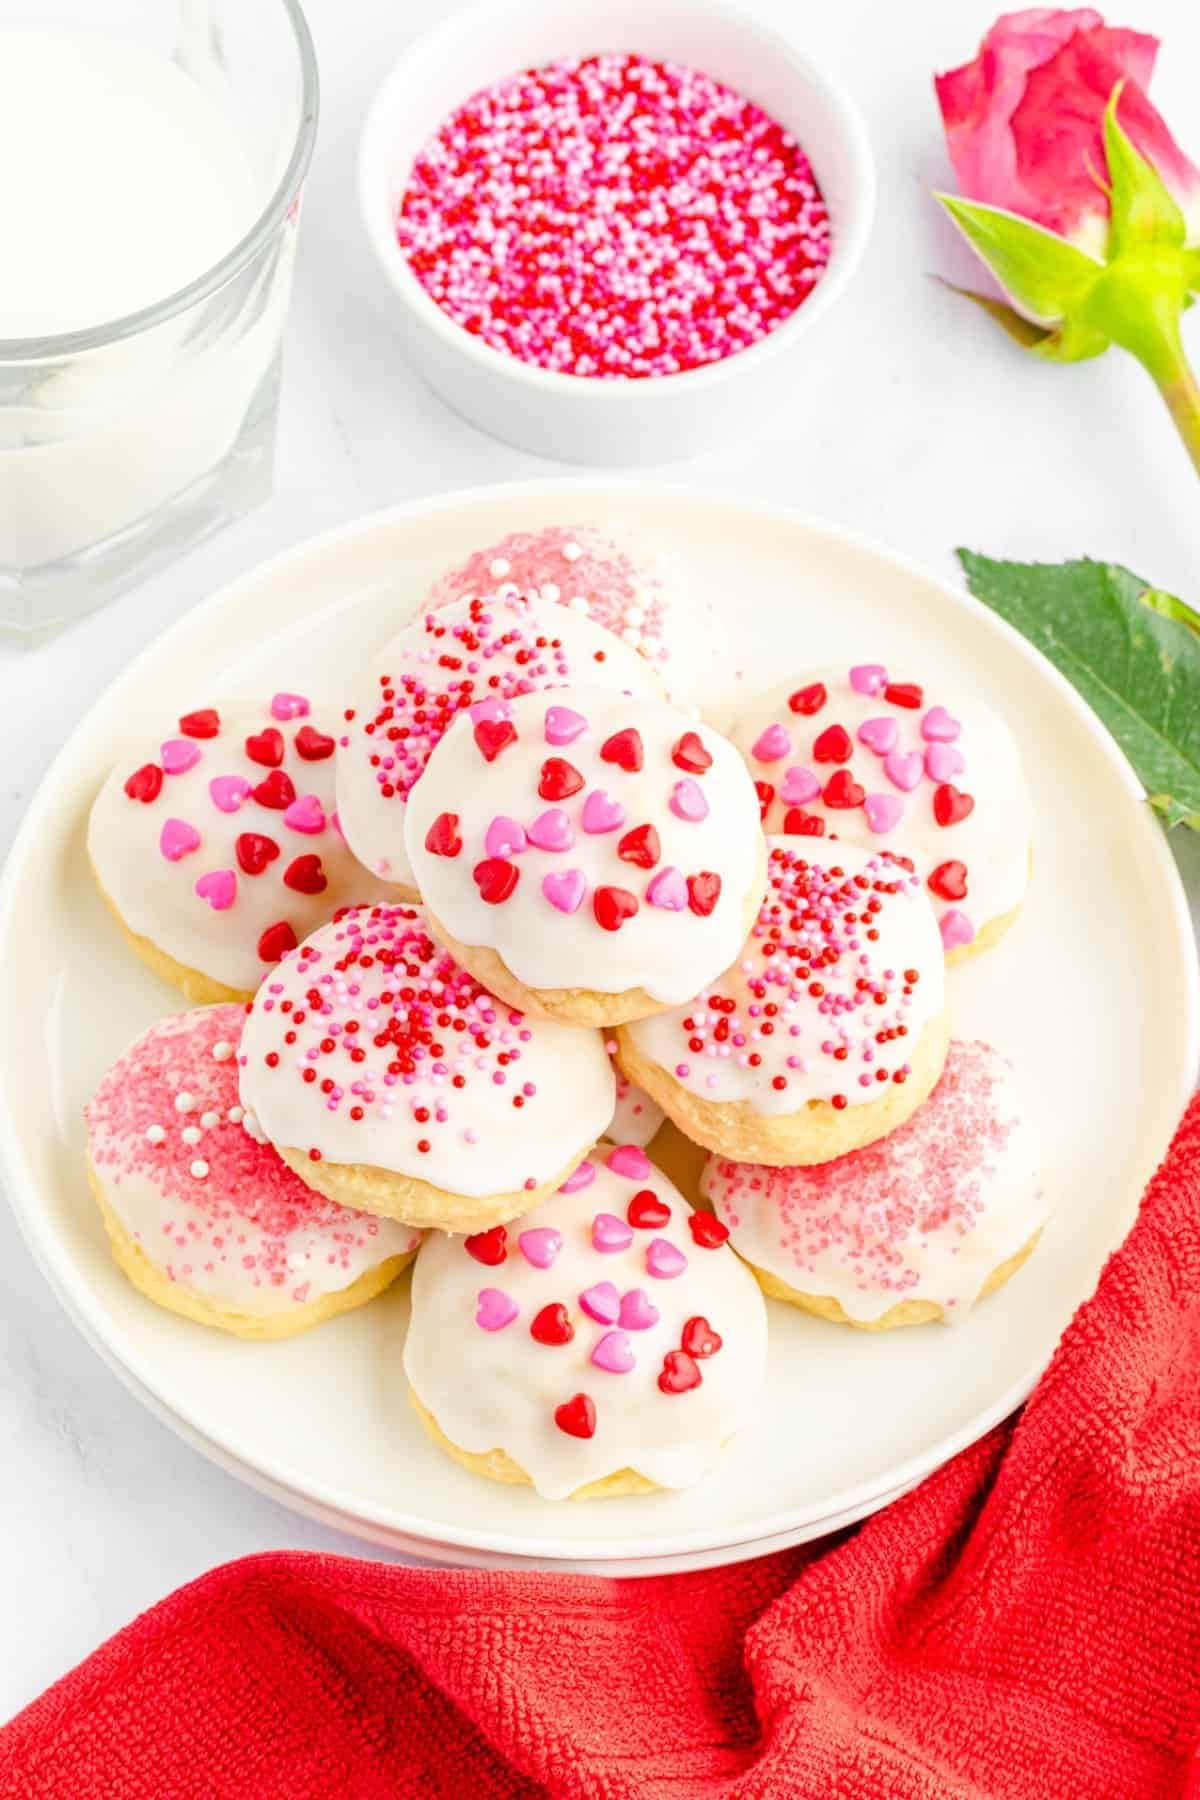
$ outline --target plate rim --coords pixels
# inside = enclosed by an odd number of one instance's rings
[[[479,1527],[445,1526],[392,1508],[387,1517],[318,1481],[299,1487],[269,1457],[215,1436],[155,1384],[152,1369],[126,1350],[104,1307],[88,1305],[89,1291],[59,1236],[49,1229],[33,1172],[26,1169],[17,1122],[0,1085],[0,1182],[30,1254],[77,1330],[143,1404],[206,1458],[295,1509],[379,1544],[405,1539],[427,1545],[432,1556],[458,1549],[519,1564],[572,1565],[603,1575],[612,1566],[700,1558],[719,1563],[722,1551],[805,1541],[882,1506],[988,1433],[1027,1397],[1058,1348],[1032,1358],[1024,1373],[972,1419],[905,1460],[822,1501],[758,1519],[753,1529],[707,1526],[620,1541],[581,1538],[557,1547],[552,1539],[531,1552],[528,1539]],[[1006,621],[953,581],[856,530],[784,504],[729,495],[711,484],[580,474],[481,484],[411,499],[358,516],[281,549],[219,587],[146,643],[78,720],[34,788],[0,876],[0,962],[24,865],[66,767],[96,716],[125,688],[139,685],[144,665],[254,587],[304,560],[411,520],[475,505],[575,492],[600,498],[628,494],[717,508],[823,538],[936,588],[1048,678],[1125,791],[1142,841],[1131,848],[1153,863],[1172,926],[1175,957],[1182,965],[1183,1055],[1170,1111],[1182,1117],[1200,1060],[1200,962],[1181,876],[1133,768],[1105,726],[1061,673]]]

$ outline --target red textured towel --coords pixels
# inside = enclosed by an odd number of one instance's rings
[[[581,1800],[775,1800],[1127,1800],[1200,1791],[1200,1101],[1193,1104],[1126,1246],[1113,1258],[1024,1412],[847,1538],[720,1571],[642,1581],[417,1571],[312,1555],[269,1555],[215,1570],[146,1614],[28,1709],[0,1736],[0,1793],[28,1800],[259,1800],[374,1800],[386,1796],[577,1796]]]

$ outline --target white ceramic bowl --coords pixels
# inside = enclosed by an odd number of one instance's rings
[[[781,36],[722,0],[486,0],[459,12],[416,42],[383,81],[364,124],[359,157],[360,201],[368,237],[395,292],[409,357],[427,380],[456,411],[487,432],[531,452],[569,462],[627,466],[692,456],[753,424],[779,402],[781,384],[809,352],[807,340],[835,304],[861,259],[875,207],[875,169],[861,118],[846,92]],[[753,99],[791,129],[809,157],[826,200],[832,228],[832,252],[825,273],[801,308],[757,344],[719,363],[681,374],[635,380],[606,380],[548,372],[484,345],[450,320],[419,285],[395,239],[394,218],[416,154],[446,116],[473,93],[506,75],[559,58],[620,50],[696,66]]]

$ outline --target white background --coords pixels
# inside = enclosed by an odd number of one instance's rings
[[[879,165],[880,211],[871,247],[853,289],[815,338],[807,379],[742,441],[687,467],[655,472],[785,504],[855,527],[951,576],[956,543],[1004,556],[1057,560],[1081,553],[1113,558],[1200,604],[1200,488],[1144,375],[1118,353],[1075,368],[1053,369],[1021,355],[991,324],[932,280],[935,270],[968,280],[968,263],[927,194],[949,180],[929,76],[966,59],[993,15],[991,1],[757,0],[756,7],[847,82],[862,107]],[[359,235],[352,172],[358,125],[377,79],[411,35],[451,9],[437,0],[306,0],[323,72],[323,118],[306,207],[287,357],[275,498],[251,518],[50,646],[32,652],[0,651],[0,845],[6,847],[41,773],[94,695],[152,636],[229,578],[305,536],[391,502],[473,484],[553,472],[552,466],[488,440],[447,412],[400,359],[388,293]],[[0,1718],[6,1717],[137,1612],[213,1564],[252,1551],[292,1546],[357,1552],[355,1544],[292,1515],[211,1467],[141,1409],[76,1335],[35,1270],[6,1212],[0,1210],[0,1593]],[[1200,78],[1200,11],[1191,0],[1131,0],[1131,15],[1112,15],[1166,39],[1154,95],[1183,132]],[[1194,896],[1200,893],[1200,848],[1194,839],[1176,846]],[[1192,355],[1200,359],[1200,325],[1191,328]]]

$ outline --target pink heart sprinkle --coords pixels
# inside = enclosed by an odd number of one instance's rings
[[[910,752],[893,752],[885,758],[884,771],[889,780],[897,787],[905,791],[910,791],[918,785],[923,771],[923,760],[919,751]]]
[[[176,862],[199,848],[201,841],[200,834],[191,824],[176,818],[168,818],[162,827],[159,843],[160,852],[167,861]]]
[[[297,831],[310,835],[320,833],[326,826],[326,817],[318,796],[309,794],[299,797],[288,806],[283,815],[284,824]]]
[[[310,702],[305,696],[286,692],[277,692],[270,701],[270,713],[275,720],[286,721],[306,716],[310,713]]]
[[[235,871],[223,869],[204,874],[195,882],[194,891],[200,898],[206,899],[214,911],[225,911],[232,905],[236,896],[237,881]]]
[[[526,832],[519,822],[505,815],[498,815],[490,822],[485,835],[485,847],[488,857],[503,858],[523,852],[527,846]]]
[[[607,1158],[607,1166],[613,1173],[631,1180],[642,1182],[651,1177],[653,1166],[643,1150],[637,1145],[625,1144],[614,1148]]]
[[[752,747],[751,753],[754,758],[763,762],[777,761],[787,756],[792,748],[790,736],[780,723],[771,723],[760,735]]]
[[[618,1322],[623,1329],[638,1331],[648,1329],[658,1322],[660,1315],[658,1310],[649,1300],[642,1288],[635,1288],[626,1292],[621,1298]]]
[[[476,1324],[486,1331],[493,1332],[500,1331],[512,1323],[519,1314],[519,1306],[508,1293],[493,1287],[487,1287],[480,1290],[477,1297]]]
[[[552,1228],[532,1228],[518,1234],[518,1246],[526,1259],[534,1268],[545,1269],[550,1268],[561,1251],[563,1241],[560,1233]]]
[[[943,944],[946,951],[972,942],[975,936],[975,928],[967,915],[957,908],[951,908],[940,919],[940,928]]]
[[[189,738],[166,740],[161,746],[161,763],[166,774],[171,775],[184,773],[196,765],[202,756],[199,745]]]
[[[646,889],[646,899],[649,904],[669,911],[682,911],[688,904],[688,894],[686,882],[681,872],[673,866],[666,866],[655,875]]]
[[[633,1230],[626,1221],[613,1214],[601,1212],[593,1218],[591,1238],[593,1248],[599,1252],[609,1254],[625,1250],[633,1240]]]
[[[868,824],[872,832],[882,834],[891,831],[899,822],[903,814],[903,803],[897,795],[881,794],[868,794],[865,799],[863,805]]]
[[[567,814],[561,808],[551,808],[539,815],[526,829],[526,836],[529,843],[540,849],[553,852],[565,851],[573,847],[575,840],[573,828]]]
[[[595,1165],[584,1159],[560,1186],[558,1191],[565,1194],[572,1194],[590,1186],[595,1179],[597,1171]]]
[[[507,702],[497,697],[491,697],[472,704],[468,710],[470,719],[473,724],[505,720],[511,718],[511,710]]]
[[[955,745],[935,741],[926,748],[924,763],[926,773],[932,781],[940,783],[952,780],[965,769],[965,759]]]
[[[585,832],[592,834],[602,834],[619,828],[625,821],[625,809],[602,789],[596,789],[588,795],[582,814],[582,825]]]
[[[236,775],[214,777],[209,783],[209,794],[214,805],[221,811],[227,814],[236,813],[249,795],[251,791],[251,785],[244,777]]]
[[[801,765],[794,765],[786,771],[780,789],[780,798],[786,805],[803,805],[817,797],[821,791],[821,784],[815,775],[807,768]]]
[[[541,885],[543,894],[550,904],[562,913],[572,914],[578,910],[587,893],[587,883],[583,872],[577,868],[564,871],[552,871],[544,876]]]
[[[849,672],[850,685],[855,692],[868,697],[873,697],[883,691],[889,679],[885,666],[874,664],[865,664],[852,666]]]
[[[583,1311],[596,1322],[607,1325],[617,1323],[620,1307],[620,1298],[616,1285],[606,1280],[588,1287],[579,1294],[579,1302]]]
[[[545,740],[552,746],[559,747],[572,743],[588,729],[588,719],[567,706],[552,705],[546,710],[544,727]]]
[[[664,1238],[654,1238],[649,1245],[646,1254],[646,1266],[648,1274],[659,1279],[673,1279],[682,1274],[688,1266],[688,1260],[684,1252]]]
[[[869,718],[858,728],[857,735],[860,742],[880,756],[886,756],[894,749],[898,740],[898,721],[891,716]]]
[[[624,1331],[610,1330],[602,1336],[592,1351],[590,1359],[593,1365],[610,1372],[618,1374],[628,1372],[635,1366],[636,1360],[630,1340]]]
[[[707,816],[709,811],[708,801],[698,784],[688,776],[674,785],[669,801],[670,810],[680,819],[689,822],[699,822]]]
[[[952,717],[942,705],[935,705],[926,712],[921,723],[921,735],[926,741],[947,742],[957,739],[961,731],[961,723]]]

